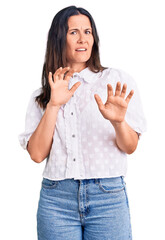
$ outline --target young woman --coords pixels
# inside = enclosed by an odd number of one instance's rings
[[[78,240],[82,239],[89,240],[132,240],[129,208],[124,179],[127,167],[126,156],[134,152],[137,146],[139,136],[145,129],[145,121],[137,88],[135,83],[131,77],[123,71],[111,68],[105,68],[100,64],[99,49],[99,39],[93,18],[86,9],[70,6],[57,13],[52,22],[48,36],[47,46],[42,78],[42,88],[33,93],[27,111],[25,132],[19,136],[21,145],[27,150],[34,161],[39,163],[47,159],[44,171],[37,216],[38,240]]]

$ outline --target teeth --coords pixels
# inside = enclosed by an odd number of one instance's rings
[[[82,49],[78,49],[75,51],[85,51],[87,50],[83,48]]]

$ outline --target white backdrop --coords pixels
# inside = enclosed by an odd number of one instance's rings
[[[94,17],[99,33],[101,58],[103,66],[113,67],[122,69],[133,76],[139,88],[148,125],[148,130],[142,137],[136,152],[128,157],[128,170],[126,179],[130,205],[134,240],[165,240],[164,228],[165,202],[165,184],[164,177],[165,165],[164,148],[165,120],[164,107],[165,103],[164,99],[165,77],[164,67],[165,61],[165,41],[164,28],[165,18],[163,0],[104,0],[100,1],[78,0],[62,0],[58,1],[48,0],[33,1],[7,0],[0,7],[0,30],[1,34],[0,41],[0,100],[1,106],[0,129],[1,166],[0,171],[0,239],[37,240],[36,229],[36,214],[43,168],[46,163],[37,164],[32,161],[25,150],[21,149],[18,140],[18,134],[24,130],[24,124],[26,109],[31,93],[40,86],[41,75],[46,45],[47,33],[54,15],[61,9],[70,5],[74,5],[86,8]]]

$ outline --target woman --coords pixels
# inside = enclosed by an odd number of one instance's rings
[[[45,61],[43,68],[42,83],[42,89],[35,91],[32,95],[27,111],[25,132],[20,135],[20,144],[27,150],[34,161],[40,164],[46,157],[47,161],[44,171],[37,216],[38,240],[61,240],[98,239],[125,240],[132,239],[128,200],[124,180],[126,173],[126,155],[134,152],[137,146],[139,135],[145,131],[145,122],[136,85],[130,76],[124,72],[116,69],[102,67],[99,55],[99,39],[93,18],[85,9],[72,6],[64,9],[57,13],[53,20],[49,31]]]

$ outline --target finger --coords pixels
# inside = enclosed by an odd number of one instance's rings
[[[75,83],[69,91],[70,91],[71,95],[72,96],[76,90],[81,84],[81,82],[76,82],[78,83]]]
[[[121,87],[121,83],[119,82],[118,81],[116,85],[115,96],[119,96],[120,95]]]
[[[128,104],[132,97],[134,93],[134,91],[132,89],[129,94],[125,100],[127,103]]]
[[[71,68],[68,67],[66,67],[62,69],[61,70],[58,74],[59,78],[59,80],[64,80],[65,73],[66,74],[69,70]]]
[[[54,76],[56,76],[61,72],[62,68],[63,67],[61,67],[57,69],[53,75]]]
[[[127,88],[127,84],[124,84],[121,92],[121,97],[124,98],[126,93]]]
[[[70,69],[66,74],[64,79],[68,81],[69,81],[71,77],[72,77],[74,72],[77,72],[73,69]]]
[[[109,83],[107,86],[107,90],[108,98],[112,96],[113,96],[113,89],[111,85]]]
[[[95,99],[98,105],[99,109],[103,109],[104,107],[104,105],[100,97],[98,96],[100,95],[94,94]]]
[[[61,67],[57,69],[53,75],[54,79],[56,78],[58,80],[61,74],[63,74],[70,69],[68,68],[70,67],[66,67],[64,68]]]
[[[59,73],[61,72],[62,68],[63,67],[61,67],[57,69],[53,75],[54,82],[57,80],[59,80]]]
[[[51,87],[53,83],[52,74],[53,73],[49,72],[48,79],[50,86]]]

